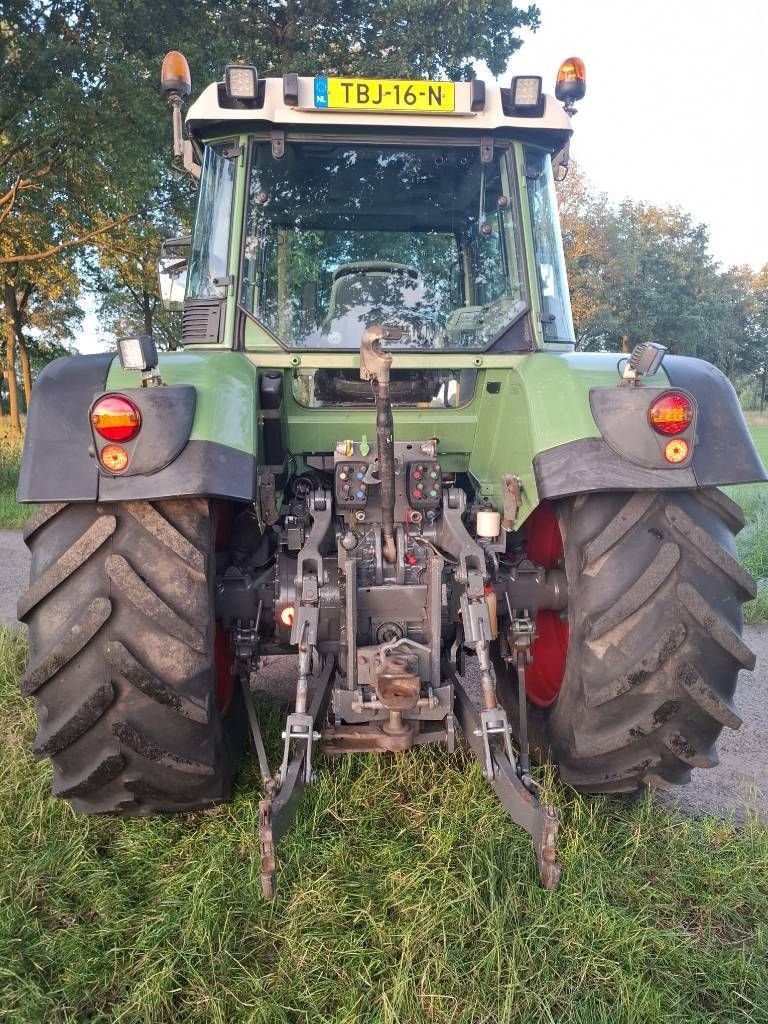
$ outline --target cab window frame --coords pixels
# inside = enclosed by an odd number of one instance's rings
[[[526,268],[524,213],[521,201],[515,147],[518,143],[513,138],[495,138],[494,151],[503,151],[500,166],[508,181],[510,193],[511,221],[500,242],[500,248],[507,250],[510,243],[517,239],[519,248],[506,258],[516,266],[516,284],[520,290],[521,309],[486,344],[463,348],[403,348],[403,354],[428,356],[436,359],[451,358],[459,354],[475,354],[490,353],[503,339],[519,330],[521,323],[532,314],[532,298]],[[248,199],[256,145],[273,142],[273,132],[257,131],[248,135],[244,193],[241,212],[242,227],[236,287],[236,308],[241,319],[239,334],[243,351],[264,351],[264,343],[290,355],[303,354],[309,356],[332,352],[354,354],[355,348],[331,349],[321,345],[289,345],[243,303],[243,284],[246,260]],[[421,132],[411,134],[404,132],[389,134],[360,132],[359,128],[343,132],[297,130],[284,132],[284,142],[315,143],[335,145],[423,148],[449,147],[456,148],[481,148],[482,135],[425,135]],[[247,344],[245,322],[251,322],[263,337],[260,342]],[[525,345],[511,350],[516,352],[529,351],[535,346],[527,341],[533,334],[526,329],[519,332],[526,340]],[[466,283],[462,280],[462,293]]]

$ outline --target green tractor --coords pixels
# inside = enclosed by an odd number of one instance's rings
[[[739,508],[717,487],[767,479],[729,381],[713,366],[646,341],[628,354],[576,352],[554,187],[567,168],[572,113],[586,86],[580,60],[562,64],[554,98],[543,94],[541,78],[517,76],[505,87],[461,83],[286,76],[263,81],[252,66],[234,65],[189,108],[183,135],[182,107],[191,87],[186,60],[174,51],[163,64],[162,85],[172,107],[175,157],[200,183],[193,234],[165,243],[159,266],[164,297],[182,310],[178,349],[158,356],[151,336],[120,339],[117,352],[60,359],[48,366],[34,387],[18,499],[42,505],[24,530],[32,557],[31,581],[17,612],[29,628],[30,662],[21,687],[38,705],[36,752],[54,763],[53,791],[80,812],[137,815],[193,810],[228,799],[249,736],[265,780],[259,831],[264,892],[274,892],[275,844],[316,769],[318,753],[399,752],[430,742],[454,750],[456,723],[507,811],[533,838],[542,884],[557,885],[556,811],[540,802],[529,759],[551,759],[565,783],[589,793],[619,793],[688,782],[692,769],[714,766],[720,729],[741,724],[731,702],[739,669],[752,669],[755,658],[742,640],[742,606],[756,588],[735,557],[733,538],[744,522]],[[282,764],[269,766],[251,686],[263,656],[294,654],[296,692],[284,727]]]

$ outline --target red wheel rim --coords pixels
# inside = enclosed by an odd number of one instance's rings
[[[220,713],[225,714],[231,702],[234,690],[234,681],[230,633],[224,629],[220,622],[215,622],[214,659],[217,705]],[[231,506],[223,501],[216,504],[216,527],[215,550],[219,551],[228,547],[231,528]]]
[[[216,679],[216,691],[218,711],[222,714],[226,713],[232,698],[234,687],[234,679],[232,669],[232,658],[229,632],[224,629],[219,622],[216,622],[214,649],[214,660]]]
[[[548,707],[554,702],[560,691],[564,677],[569,638],[569,628],[567,620],[562,619],[560,613],[552,610],[540,610],[536,617],[537,636],[532,646],[532,664],[526,668],[526,691],[529,701],[540,707]],[[526,522],[527,558],[549,570],[562,563],[564,551],[562,538],[557,518],[551,505],[545,502],[537,507]]]

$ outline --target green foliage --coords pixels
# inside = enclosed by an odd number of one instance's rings
[[[768,620],[768,490],[763,483],[726,488],[732,498],[740,504],[744,512],[746,525],[737,536],[736,541],[740,561],[753,575],[757,583],[758,592],[756,598],[745,606],[745,621],[752,623]],[[768,418],[748,414],[752,436],[762,459],[768,466]]]
[[[707,229],[677,207],[660,207],[628,200],[615,207],[604,196],[594,193],[577,166],[559,187],[564,241],[579,348],[619,350],[644,340],[659,340],[675,353],[708,359],[734,379],[764,375],[768,353],[768,269],[757,275],[744,266],[723,271],[709,254]]]
[[[16,492],[20,467],[22,446],[20,439],[8,436],[0,425],[0,528],[20,528],[36,506],[20,505],[16,502]]]
[[[0,261],[23,261],[23,276],[15,262],[5,264],[17,290],[28,286],[30,261],[49,254],[72,271],[76,250],[88,242],[103,250],[91,260],[92,283],[102,297],[101,312],[108,328],[168,327],[154,318],[158,295],[146,267],[156,254],[160,228],[189,214],[191,192],[186,184],[168,205],[169,119],[158,89],[159,67],[166,50],[180,47],[191,62],[196,90],[221,76],[225,64],[241,58],[256,63],[262,74],[288,72],[471,76],[473,60],[482,59],[497,73],[521,44],[518,29],[538,27],[538,9],[532,5],[522,10],[506,0],[447,5],[428,0],[393,3],[323,0],[302,4],[191,0],[171,3],[68,0],[53,5],[36,0],[6,0],[0,14]],[[133,254],[119,258],[112,244],[116,222]],[[71,320],[52,304],[49,319],[71,327]],[[44,299],[38,280],[31,285]]]
[[[229,2],[203,5],[210,21],[208,53],[215,52],[220,60],[215,73],[220,74],[222,64],[237,56],[255,64],[263,75],[281,75],[289,71],[310,75],[326,73],[376,76],[473,78],[473,61],[484,60],[494,74],[501,74],[521,42],[517,31],[522,27],[537,29],[540,13],[534,4],[522,9],[507,0],[460,0],[451,4],[435,0],[396,0],[390,4],[374,0],[313,0],[300,4],[293,2]]]
[[[344,1022],[348,1024],[513,1024],[518,1021],[629,1024],[764,1022],[768,995],[768,829],[751,820],[741,829],[713,819],[679,820],[648,801],[583,798],[545,779],[563,813],[561,889],[549,894],[538,887],[529,838],[510,822],[469,757],[422,749],[397,757],[360,756],[323,763],[318,783],[302,802],[295,827],[280,844],[281,875],[275,903],[261,902],[258,851],[258,780],[252,762],[244,770],[234,803],[204,814],[146,820],[78,817],[48,794],[50,769],[27,752],[34,733],[30,702],[20,699],[17,688],[25,657],[23,635],[0,630],[0,739],[5,759],[0,781],[0,997],[6,1024],[35,1021],[214,1022]]]

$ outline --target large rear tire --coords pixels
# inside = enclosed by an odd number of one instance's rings
[[[745,522],[738,506],[717,490],[588,494],[561,503],[555,508],[562,536],[569,597],[569,638],[562,685],[548,708],[530,706],[537,732],[565,782],[587,792],[627,792],[643,787],[688,783],[692,769],[718,764],[715,743],[723,727],[739,728],[740,720],[731,703],[740,669],[753,669],[756,658],[742,640],[742,603],[755,595],[754,581],[736,560],[733,538]]]
[[[45,505],[24,529],[32,557],[30,587],[20,599],[18,614],[29,626],[30,665],[21,682],[22,693],[35,698],[39,725],[33,752],[50,758],[54,766],[53,794],[70,800],[76,811],[90,813],[146,814],[195,810],[228,799],[245,740],[245,718],[214,617],[216,511],[213,503],[202,499],[114,503]]]

